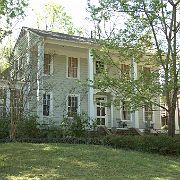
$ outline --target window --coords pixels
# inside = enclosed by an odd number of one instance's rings
[[[0,117],[4,117],[6,112],[6,97],[5,90],[4,89],[0,89]]]
[[[97,98],[96,99],[96,113],[97,125],[105,125],[106,121],[106,110],[107,108],[105,106],[106,101],[106,97],[99,97]]]
[[[52,55],[48,54],[44,54],[44,73],[45,75],[49,75],[52,74]]]
[[[130,120],[131,118],[131,113],[128,107],[128,106],[127,102],[123,102],[122,105],[122,119],[125,120]]]
[[[23,108],[23,94],[22,96],[20,90],[14,89],[12,89],[10,93],[11,96],[10,101],[10,108],[12,113],[14,117],[19,117],[21,115]]]
[[[68,77],[75,78],[79,77],[78,76],[78,58],[70,57],[68,57]]]
[[[78,113],[78,96],[74,96],[70,95],[72,96],[68,96],[68,117],[74,117],[72,116]]]
[[[96,74],[100,73],[105,69],[105,65],[104,62],[100,61],[96,61]]]
[[[144,111],[144,117],[145,121],[149,122],[152,121],[152,116],[153,112],[152,111],[152,107],[150,107],[146,105],[145,104]]]
[[[43,96],[43,115],[45,116],[49,116],[50,114],[50,94],[46,93],[44,93]]]
[[[130,75],[130,66],[125,64],[122,64],[121,67],[121,73],[124,75]]]

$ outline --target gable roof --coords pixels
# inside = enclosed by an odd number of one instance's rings
[[[38,35],[44,37],[53,38],[62,40],[73,41],[80,42],[84,42],[88,43],[86,42],[92,43],[93,41],[93,39],[89,38],[82,37],[78,36],[70,35],[62,33],[49,31],[36,29],[32,28],[24,27],[22,27],[22,29],[30,31],[37,34]]]

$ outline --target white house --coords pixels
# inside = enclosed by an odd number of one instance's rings
[[[92,120],[96,120],[98,125],[104,125],[109,128],[114,127],[121,127],[123,121],[129,127],[140,128],[145,128],[145,121],[150,121],[154,124],[154,128],[161,129],[160,112],[159,107],[154,107],[158,111],[152,111],[148,108],[140,108],[136,112],[131,112],[122,101],[122,108],[115,107],[112,103],[108,106],[104,105],[114,99],[114,94],[108,90],[105,93],[93,88],[93,81],[99,70],[99,69],[104,67],[99,61],[94,59],[90,50],[96,46],[91,39],[54,32],[52,32],[23,27],[20,34],[15,47],[14,69],[11,74],[17,73],[17,79],[22,82],[24,90],[24,96],[28,99],[26,102],[26,110],[28,110],[39,117],[39,123],[42,124],[59,126],[65,116],[70,116],[74,113],[79,113],[86,112],[92,124]],[[139,68],[135,62],[134,63],[133,73],[138,77],[138,72]],[[126,69],[129,63],[128,61],[120,66]]]

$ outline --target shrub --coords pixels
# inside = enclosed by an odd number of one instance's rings
[[[65,118],[64,119],[62,123],[62,127],[64,131],[64,136],[71,136],[78,137],[82,137],[86,134],[86,130],[90,128],[89,120],[87,115],[84,113],[80,114],[74,114],[73,117],[69,117]]]
[[[9,132],[10,128],[9,130],[10,126],[10,118],[6,117],[2,118],[0,120],[0,138],[3,139],[1,138],[5,138],[9,137]]]
[[[180,141],[179,137],[175,137],[173,138],[165,135],[159,136],[153,136],[149,135],[141,136],[118,136],[112,135],[110,136],[106,136],[103,140],[104,145],[108,145],[116,148],[120,148],[134,150],[146,152],[163,154],[166,155],[179,155],[180,153]]]
[[[16,137],[20,138],[18,137],[25,138],[33,138],[38,137],[39,131],[38,127],[37,129],[38,124],[37,121],[37,117],[35,116],[28,116],[30,117],[26,117],[21,120],[17,123],[16,136]]]

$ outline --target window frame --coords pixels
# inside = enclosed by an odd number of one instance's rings
[[[0,117],[4,117],[6,114],[6,100],[7,96],[6,91],[4,88],[0,88],[0,95],[1,93],[0,100]]]
[[[53,66],[54,56],[52,54],[48,53],[44,53],[44,58],[43,71],[43,75],[45,76],[49,76],[53,75]],[[49,65],[49,73],[45,73],[45,56],[49,56],[50,58],[50,63],[47,64],[48,67]]]
[[[71,79],[80,79],[80,58],[79,57],[71,56],[66,56],[66,78]],[[77,59],[77,77],[75,77],[69,76],[69,59],[70,57],[72,61],[72,58]]]
[[[127,108],[129,107],[124,106],[127,104],[124,104],[128,101],[123,101],[122,103],[121,114],[121,118],[122,120],[131,121],[131,114],[132,114],[130,109]],[[124,117],[124,113],[125,111],[127,115],[125,116],[128,116],[128,113],[130,118],[129,119],[125,119]],[[125,109],[124,110],[124,108],[125,108]]]
[[[81,113],[80,112],[80,94],[68,94],[66,97],[66,110],[67,114],[66,112],[67,117],[72,117],[74,116],[69,116],[69,97],[77,97],[77,102],[78,100],[77,105],[77,114]]]
[[[143,108],[143,120],[144,122],[148,122],[146,119],[146,114],[144,113],[151,113],[151,118],[150,123],[153,123],[154,122],[153,118],[154,119],[153,115],[154,115],[153,111],[153,107],[152,105],[152,110],[150,111],[151,110],[146,111],[145,109],[145,105]],[[148,108],[149,108],[149,107],[148,106]]]
[[[130,79],[131,74],[131,65],[129,64],[121,64],[121,69],[120,67],[121,71],[121,77],[125,77],[127,74]],[[127,70],[128,70],[128,71],[127,72]]]
[[[53,96],[52,92],[48,92],[44,91],[42,97],[43,95],[42,100],[42,113],[43,117],[51,117],[52,116],[53,108]],[[44,95],[47,95],[45,96],[49,95],[50,96],[49,101],[50,102],[49,107],[49,114],[47,115],[44,114]]]

